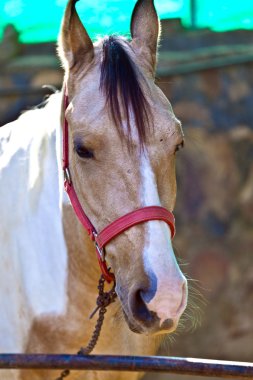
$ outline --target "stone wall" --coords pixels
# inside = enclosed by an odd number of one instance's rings
[[[209,31],[191,32],[182,31],[177,21],[164,22],[164,32],[158,69],[159,84],[171,101],[176,115],[183,123],[186,139],[185,149],[178,153],[178,196],[176,208],[177,230],[175,245],[180,264],[189,279],[190,289],[190,299],[189,306],[182,324],[172,343],[167,339],[161,352],[172,355],[220,359],[253,361],[253,353],[253,218],[253,55],[251,45],[253,33],[244,31],[230,33],[214,34]],[[54,45],[19,46],[10,28],[4,43],[11,46],[6,57],[2,58],[0,77],[0,107],[1,123],[14,119],[20,110],[37,103],[42,99],[41,84],[52,84],[60,88],[62,76],[58,61],[54,56]],[[166,376],[167,380],[176,376]]]
[[[0,60],[0,126],[17,118],[21,111],[26,110],[40,103],[47,94],[51,94],[52,90],[47,88],[43,88],[44,85],[50,85],[60,89],[61,87],[63,73],[60,67],[60,63],[55,54],[56,48],[55,44],[23,45],[18,42],[18,34],[10,25],[5,32],[3,41],[0,44],[0,52],[1,50]]]

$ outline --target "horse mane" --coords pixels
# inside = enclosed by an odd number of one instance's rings
[[[145,97],[142,87],[140,83],[140,79],[144,79],[139,71],[137,66],[132,59],[124,46],[126,42],[121,38],[114,36],[108,36],[103,41],[103,56],[101,65],[100,88],[106,96],[106,100],[110,110],[111,117],[119,132],[120,136],[124,135],[122,127],[123,120],[126,119],[127,125],[127,133],[128,141],[132,140],[133,133],[131,123],[131,115],[133,116],[137,130],[140,143],[142,147],[146,141],[147,131],[150,125],[150,118],[151,114],[149,105]]]

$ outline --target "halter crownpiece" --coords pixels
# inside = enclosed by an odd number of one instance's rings
[[[116,280],[112,272],[111,273],[107,266],[105,258],[105,246],[113,239],[128,229],[136,225],[153,220],[158,220],[166,222],[170,228],[172,239],[175,234],[175,219],[173,213],[166,209],[160,206],[149,206],[137,209],[117,219],[105,227],[99,234],[96,229],[84,211],[80,203],[72,182],[69,167],[69,142],[68,123],[64,115],[63,132],[63,162],[64,182],[64,186],[76,215],[89,235],[92,241],[94,241],[98,260],[103,277],[109,283]],[[64,113],[69,105],[68,97],[65,89],[64,98]]]

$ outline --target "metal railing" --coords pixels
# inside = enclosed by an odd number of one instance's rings
[[[253,378],[253,363],[212,360],[189,358],[183,358],[155,356],[124,356],[92,355],[85,356],[75,355],[56,355],[34,354],[0,354],[0,376],[1,374],[1,369],[56,369],[110,371],[125,371],[148,372],[164,372],[178,374],[216,377],[231,378]]]

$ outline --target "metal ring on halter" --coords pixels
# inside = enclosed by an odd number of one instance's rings
[[[68,167],[63,169],[64,181],[65,181],[69,184],[71,184],[71,178],[70,173]]]

